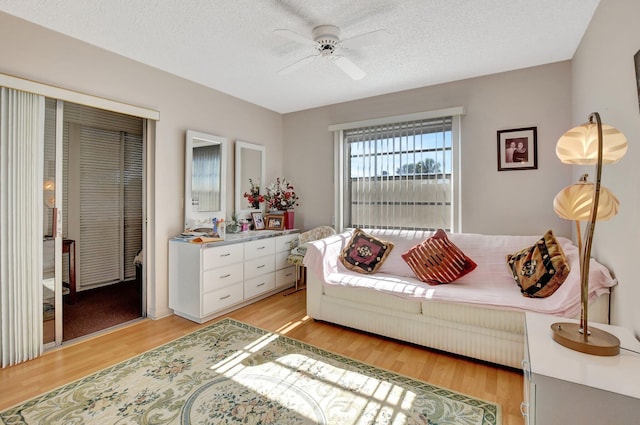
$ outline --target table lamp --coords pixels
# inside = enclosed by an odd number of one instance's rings
[[[567,131],[558,141],[555,152],[563,163],[582,165],[596,165],[596,176],[595,183],[588,183],[586,174],[582,176],[580,182],[562,189],[554,199],[554,210],[562,218],[576,221],[580,269],[581,311],[579,323],[554,323],[551,327],[553,340],[568,348],[585,353],[603,356],[613,356],[619,353],[619,340],[609,333],[597,328],[589,328],[588,321],[589,283],[589,269],[593,237],[596,221],[608,220],[617,214],[619,203],[617,198],[601,184],[602,165],[614,163],[620,160],[627,151],[627,140],[623,133],[613,127],[601,123],[600,115],[596,111],[589,116],[589,122]],[[583,247],[580,221],[587,221]]]

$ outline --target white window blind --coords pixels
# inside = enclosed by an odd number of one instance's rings
[[[457,172],[457,154],[458,116],[448,115],[393,122],[372,123],[368,122],[361,126],[348,128],[340,128],[341,153],[342,177],[341,221],[343,227],[415,229],[430,230],[442,228],[450,231],[455,228],[455,185]]]
[[[5,367],[38,357],[42,353],[43,325],[42,307],[43,293],[42,285],[43,251],[42,213],[43,151],[45,103],[43,97],[0,86],[0,313],[0,352],[1,366]]]
[[[82,286],[120,281],[123,272],[122,265],[123,234],[121,180],[122,160],[120,134],[112,131],[82,127],[80,132],[81,136],[80,153],[80,250],[81,268],[80,278]]]

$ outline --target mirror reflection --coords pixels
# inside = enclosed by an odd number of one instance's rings
[[[265,147],[260,145],[242,141],[236,141],[235,150],[236,150],[235,165],[236,194],[235,198],[236,206],[236,212],[240,218],[248,217],[250,212],[259,210],[259,208],[254,208],[243,195],[250,192],[252,188],[252,183],[259,188],[260,194],[264,194],[265,176],[266,168]]]
[[[221,194],[221,145],[206,141],[199,140],[195,140],[193,148],[192,171],[192,204],[195,210],[199,212],[208,212],[220,210]]]

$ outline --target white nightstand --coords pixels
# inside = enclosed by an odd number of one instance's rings
[[[640,353],[640,344],[629,330],[619,327],[594,323],[589,324],[614,334],[620,339],[621,345],[620,355],[607,357],[590,355],[568,349],[553,341],[550,326],[556,322],[569,320],[552,316],[526,312],[525,358],[523,362],[524,378],[524,399],[522,409],[526,424],[546,425],[587,424],[627,425],[632,424],[640,424]]]

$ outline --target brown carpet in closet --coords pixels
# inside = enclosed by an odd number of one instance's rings
[[[115,284],[94,289],[78,292],[76,303],[72,305],[68,304],[65,297],[63,316],[63,341],[67,341],[142,317],[142,301],[140,284],[134,280]]]

